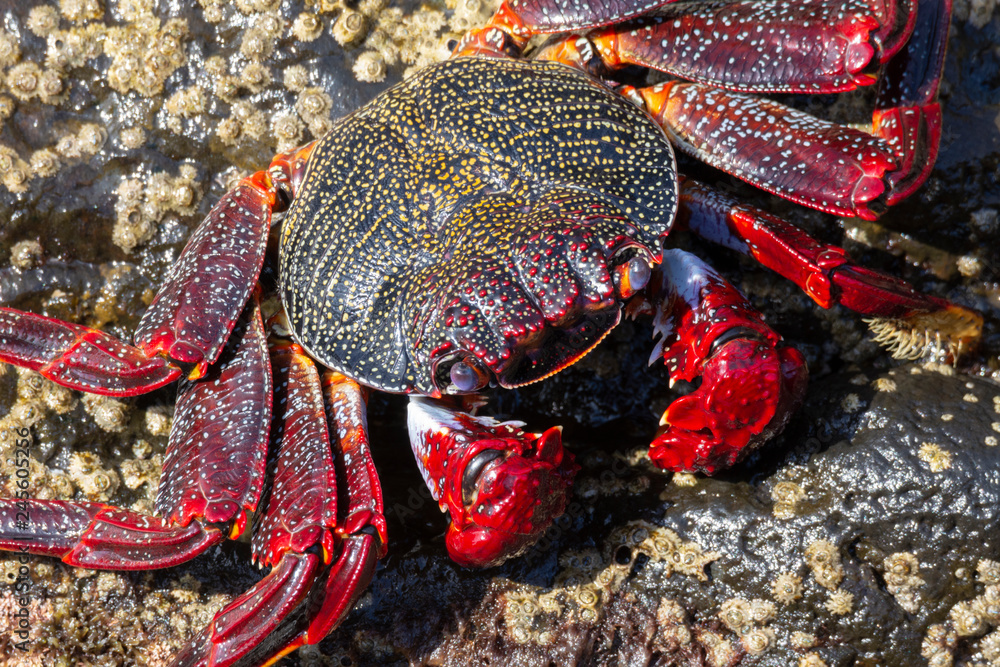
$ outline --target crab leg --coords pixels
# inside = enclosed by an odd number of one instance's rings
[[[177,379],[181,373],[180,369],[160,358],[149,359],[141,350],[124,343],[109,334],[83,326],[12,309],[0,307],[0,361],[35,370],[50,380],[73,389],[113,396],[131,396],[151,391]]]
[[[219,359],[200,381],[181,381],[156,503],[156,514],[178,525],[186,525],[194,519],[217,525],[231,525],[229,537],[235,538],[245,530],[247,512],[255,510],[262,491],[272,404],[271,372],[261,315],[255,298],[251,298]]]
[[[317,643],[344,618],[371,578],[378,558],[384,553],[385,529],[380,491],[369,454],[363,400],[359,386],[340,375],[327,377],[326,395],[331,401],[325,413],[323,391],[315,367],[297,344],[280,341],[272,345],[271,355],[276,395],[269,470],[274,480],[255,520],[252,544],[255,561],[273,568],[259,583],[221,610],[207,627],[178,654],[172,665],[230,665],[238,662],[269,664],[306,643]],[[337,462],[347,486],[347,507],[337,508]],[[332,446],[329,434],[332,430],[337,436]],[[328,418],[334,427],[328,430]]]
[[[194,364],[190,379],[202,377],[221,352],[256,283],[262,267],[272,212],[278,205],[278,192],[270,172],[262,171],[242,180],[235,188],[222,197],[191,237],[134,333],[134,342],[149,358],[162,353],[180,362]]]
[[[918,357],[927,346],[941,348],[952,359],[973,348],[981,335],[983,318],[975,312],[941,299],[918,292],[905,282],[890,275],[855,264],[843,249],[819,242],[791,223],[779,217],[738,201],[695,181],[685,180],[682,185],[678,221],[702,237],[747,255],[794,282],[823,308],[830,308],[835,302],[874,319],[869,323],[877,335],[892,346],[898,357]]]
[[[101,569],[134,570],[173,566],[189,560],[223,539],[224,535],[216,528],[204,526],[196,522],[184,527],[171,525],[158,518],[98,503],[36,500],[20,500],[2,499],[0,503],[0,549],[56,557],[71,565]]]
[[[888,178],[890,193],[887,203],[892,205],[911,194],[926,180],[936,160],[941,135],[941,110],[937,100],[938,86],[942,75],[951,11],[951,0],[919,0],[916,27],[905,48],[889,62],[880,80],[873,119],[873,133],[887,142],[898,157],[900,165]]]
[[[573,478],[579,468],[561,444],[561,428],[553,427],[540,434],[521,431],[522,422],[499,422],[487,417],[475,417],[442,400],[411,396],[408,414],[408,429],[415,458],[433,497],[452,520],[446,538],[447,550],[454,561],[466,567],[489,567],[520,554],[533,545],[565,510]]]
[[[731,465],[780,431],[804,395],[808,374],[803,357],[795,348],[781,346],[781,337],[766,325],[744,296],[708,266],[689,253],[677,249],[667,250],[643,297],[628,304],[632,315],[652,312],[657,344],[650,361],[662,356],[672,381],[702,379],[698,390],[675,400],[664,413],[659,431],[650,448],[650,458],[663,468],[675,471],[698,471],[710,474]]]
[[[259,498],[270,411],[270,379],[260,315],[255,303],[251,303],[220,359],[203,382],[183,382],[174,418],[156,506],[161,519],[97,503],[32,500],[0,500],[0,549],[17,550],[58,557],[68,564],[95,568],[131,570],[173,566],[190,559],[227,536],[238,537],[246,523],[242,509],[253,510]]]
[[[624,88],[624,92],[640,102],[680,149],[759,188],[803,205],[837,215],[856,216],[872,220],[885,210],[888,185],[886,179],[897,166],[895,153],[887,143],[864,132],[825,121],[769,100],[724,91],[695,83],[671,82],[641,89]]]
[[[878,63],[897,51],[913,29],[912,13],[905,2],[897,13],[894,1],[887,9],[881,2],[817,0],[790,3],[785,0],[740,0],[729,3],[682,2],[664,7],[655,14],[596,30],[587,36],[606,67],[617,68],[632,64],[653,68],[687,79],[741,92],[835,93],[875,84]]]

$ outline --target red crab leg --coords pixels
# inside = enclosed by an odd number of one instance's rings
[[[806,206],[834,214],[874,219],[885,209],[887,174],[896,168],[896,156],[887,143],[864,132],[830,123],[772,101],[724,91],[693,83],[671,82],[642,89],[627,88],[622,91],[639,99],[656,121],[662,125],[675,144],[686,152],[755,186]]]
[[[917,13],[917,26],[905,48],[889,62],[880,81],[873,118],[873,133],[886,141],[898,157],[900,165],[888,178],[890,190],[887,203],[892,205],[911,194],[926,180],[936,160],[941,134],[941,111],[937,99],[938,86],[942,75],[951,13],[951,0],[920,0]]]
[[[173,566],[194,557],[226,536],[237,537],[246,525],[242,509],[253,510],[259,497],[270,414],[270,374],[259,311],[252,302],[216,365],[202,382],[182,382],[156,506],[163,519],[100,504],[34,500],[0,501],[0,549],[18,549],[58,557],[69,564],[104,569],[142,569]]]
[[[247,301],[262,267],[272,213],[279,205],[277,188],[270,172],[262,171],[242,180],[235,188],[222,197],[191,237],[135,331],[134,342],[149,357],[162,353],[177,361],[196,365],[189,376],[193,380],[203,376],[209,365],[215,362]]]
[[[650,458],[663,468],[675,471],[697,471],[711,474],[728,467],[780,431],[804,395],[808,375],[802,355],[794,348],[781,346],[781,337],[767,326],[745,298],[711,268],[689,253],[677,249],[664,251],[662,263],[646,288],[645,296],[629,304],[632,315],[653,311],[655,334],[660,337],[650,361],[662,355],[672,381],[702,379],[697,390],[672,402],[661,419],[661,428],[650,449]]]
[[[224,535],[216,528],[193,523],[185,527],[173,526],[158,518],[98,503],[36,500],[20,500],[2,499],[0,503],[0,549],[57,557],[67,564],[98,569],[135,570],[174,566],[192,558],[223,539]]]
[[[871,323],[874,331],[895,349],[897,356],[917,356],[929,345],[944,349],[949,357],[955,358],[974,347],[981,334],[983,319],[977,313],[944,300],[917,291],[898,278],[855,264],[843,249],[819,242],[791,223],[779,217],[741,202],[694,181],[686,180],[682,184],[678,222],[705,238],[750,256],[795,283],[821,306],[828,308],[838,303],[862,314],[879,318]]]
[[[156,513],[175,524],[186,525],[194,519],[220,525],[233,524],[229,535],[234,538],[244,531],[246,520],[245,511],[255,510],[262,490],[271,415],[271,370],[260,311],[254,297],[247,306],[218,361],[210,367],[207,375],[198,381],[181,381],[156,503]]]
[[[305,643],[316,643],[345,616],[370,579],[377,559],[384,553],[385,526],[382,514],[381,495],[369,456],[361,390],[356,384],[336,375],[328,380],[327,394],[332,400],[328,419],[335,422],[337,440],[332,450],[322,390],[315,367],[297,344],[278,341],[272,348],[272,363],[277,397],[269,468],[274,480],[256,518],[252,543],[255,560],[273,568],[259,583],[221,610],[208,627],[175,658],[174,667],[192,665],[269,664]],[[340,510],[345,520],[338,521],[335,455],[347,482],[348,505]]]
[[[467,33],[455,50],[454,56],[478,55],[519,57],[533,35],[589,29],[620,22],[640,15],[676,0],[505,0],[486,26]]]
[[[661,70],[682,78],[737,91],[757,92],[834,93],[874,84],[879,57],[876,35],[882,28],[878,12],[866,2],[835,2],[831,0],[816,0],[791,3],[786,0],[738,0],[731,3],[681,3],[665,7],[654,14],[598,30],[588,36],[604,64],[613,68],[634,64]]]
[[[175,380],[180,376],[181,370],[159,358],[150,359],[140,350],[124,343],[106,333],[83,326],[8,308],[0,308],[0,361],[37,371],[45,377],[57,383],[74,389],[111,396],[131,396],[151,391]]]
[[[452,519],[445,539],[449,553],[455,562],[467,567],[492,567],[529,549],[565,510],[573,478],[579,468],[561,444],[561,428],[553,427],[541,434],[523,432],[521,422],[499,422],[487,417],[475,417],[448,406],[445,401],[411,396],[408,418],[411,445],[423,476],[433,496]]]

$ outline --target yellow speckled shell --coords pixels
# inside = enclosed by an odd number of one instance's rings
[[[622,252],[658,258],[657,238],[668,231],[676,213],[677,183],[674,155],[662,131],[642,111],[589,77],[557,63],[459,58],[430,66],[338,123],[315,148],[301,188],[283,224],[281,239],[282,296],[297,340],[321,362],[371,386],[388,391],[434,393],[436,360],[465,351],[478,356],[505,386],[523,385],[556,371],[591,349],[619,320],[621,306],[613,294],[606,263]]]

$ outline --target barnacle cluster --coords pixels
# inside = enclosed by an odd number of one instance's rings
[[[178,176],[172,176],[162,171],[147,176],[125,179],[116,190],[118,197],[115,205],[116,221],[113,231],[113,241],[127,253],[149,241],[155,235],[158,224],[169,211],[188,216],[194,212],[200,196],[196,169],[191,165],[185,164],[180,167]]]
[[[919,562],[913,554],[908,552],[897,552],[886,557],[883,562],[883,576],[888,590],[893,596],[903,609],[911,613],[915,613],[919,610],[918,589],[924,586],[925,582],[919,575]]]
[[[180,19],[171,19],[164,22],[149,13],[128,24],[108,28],[103,50],[112,60],[107,76],[108,85],[119,93],[126,93],[133,90],[143,96],[152,97],[162,93],[165,80],[186,61],[184,42],[188,33],[187,21]]]
[[[789,481],[783,481],[775,484],[771,491],[771,497],[774,502],[772,509],[773,515],[779,519],[788,519],[795,516],[800,503],[805,497],[805,493],[799,484]]]
[[[75,452],[71,454],[67,472],[75,487],[80,490],[90,502],[108,502],[117,490],[120,483],[119,475],[112,469],[107,469],[103,467],[101,458],[91,452]]]
[[[741,598],[730,598],[722,603],[717,615],[724,625],[733,632],[739,635],[740,641],[747,652],[753,654],[762,653],[775,644],[775,633],[766,626],[774,618],[775,610],[773,603],[765,600],[756,599],[751,602]]]
[[[595,549],[569,550],[560,555],[559,562],[562,568],[550,588],[514,584],[504,595],[504,620],[510,636],[517,643],[533,642],[543,645],[552,641],[551,622],[560,619],[564,621],[595,623],[602,617],[604,605],[625,583],[636,559],[640,554],[652,561],[662,564],[664,577],[676,572],[706,581],[705,566],[720,556],[716,552],[705,553],[699,544],[682,540],[675,532],[640,520],[618,527],[607,539],[603,553]],[[684,644],[691,640],[680,606],[662,606],[658,613],[664,617],[664,641]],[[755,601],[752,611],[748,612],[751,622],[761,625],[773,616],[773,605],[764,601]],[[749,640],[757,647],[760,643],[755,633]]]
[[[805,552],[805,559],[816,582],[821,586],[832,591],[836,590],[845,575],[840,559],[839,551],[832,543],[826,540],[817,540],[808,545]]]

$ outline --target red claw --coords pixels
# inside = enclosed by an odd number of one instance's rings
[[[484,417],[473,417],[426,398],[412,397],[410,404],[409,424],[411,443],[423,474],[434,497],[452,519],[445,541],[451,558],[464,567],[491,567],[522,553],[537,541],[554,520],[564,512],[573,478],[578,469],[571,454],[562,448],[560,428],[554,427],[539,435],[521,431],[519,422],[500,422]]]
[[[726,343],[703,364],[700,387],[694,392],[675,400],[663,415],[661,428],[651,446],[650,458],[667,470],[711,474],[731,466],[744,454],[779,432],[799,403],[807,382],[807,372],[803,356],[793,348],[775,348],[771,343],[748,339],[735,339]]]

